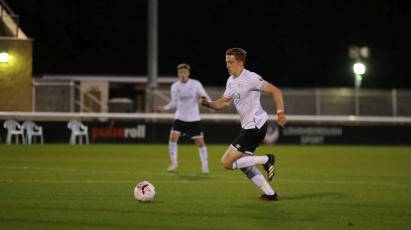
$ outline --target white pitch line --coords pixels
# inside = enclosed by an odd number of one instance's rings
[[[63,184],[135,184],[139,181],[133,180],[46,180],[40,180],[36,179],[30,180],[24,179],[26,180],[14,179],[0,179],[0,183],[40,183]],[[184,180],[178,179],[180,180],[154,180],[156,184],[169,183],[222,183],[226,184],[226,183],[230,184],[243,183],[247,181],[243,180],[239,180],[221,181],[206,181],[208,182],[200,181]]]
[[[196,177],[200,174],[192,173],[178,173],[178,174],[166,172],[150,172],[138,171],[110,170],[80,169],[58,168],[40,168],[23,166],[19,167],[1,166],[0,165],[0,169],[26,170],[41,171],[55,171],[76,172],[86,172],[89,174],[105,173],[111,175],[115,173],[121,174],[136,175],[145,175],[166,176],[175,176],[175,175],[192,177]],[[204,175],[204,177],[211,178],[218,178],[214,176],[209,175]],[[223,177],[231,179],[233,177]],[[222,177],[217,177],[219,178],[224,178]]]
[[[136,180],[59,180],[37,179],[0,179],[0,183],[41,183],[64,184],[129,184],[133,184],[139,182]],[[361,181],[354,182],[344,181],[325,181],[317,180],[319,181],[311,180],[307,180],[279,179],[274,180],[279,183],[283,183],[287,184],[292,183],[317,184],[331,184],[354,185],[368,185],[388,187],[409,188],[410,186],[406,184],[382,183],[369,182]],[[245,179],[241,180],[238,179],[234,180],[233,179],[227,180],[217,180],[219,181],[211,180],[199,180],[195,181],[191,180],[178,179],[176,180],[152,180],[156,183],[184,183],[195,184],[211,183],[238,184],[248,182]]]
[[[39,170],[43,171],[47,170],[58,171],[64,171],[77,172],[84,171],[90,173],[109,173],[107,174],[119,173],[135,175],[143,175],[166,176],[174,178],[177,177],[187,177],[187,179],[179,178],[175,180],[156,180],[156,183],[228,183],[230,184],[243,183],[247,180],[241,179],[237,179],[236,177],[222,176],[203,175],[192,173],[179,173],[175,174],[169,173],[139,172],[104,170],[75,169],[55,168],[39,168],[23,166],[22,167],[0,166],[0,169],[34,170]],[[320,184],[329,184],[352,185],[368,185],[388,187],[406,188],[410,188],[410,184],[396,183],[386,183],[366,181],[360,181],[316,180],[296,179],[274,178],[274,181],[280,183]],[[130,180],[46,180],[35,179],[31,180],[7,179],[0,179],[0,183],[77,183],[81,184],[104,183],[135,183],[138,181]],[[188,179],[189,178],[201,178],[205,180],[197,180],[197,181]],[[206,179],[221,179],[217,181],[209,180]]]
[[[332,184],[361,185],[370,185],[379,186],[394,187],[409,188],[410,186],[409,184],[395,183],[383,183],[379,182],[363,181],[341,181],[321,180],[313,180],[293,179],[277,179],[277,181],[280,181],[294,183],[299,183],[318,184]]]

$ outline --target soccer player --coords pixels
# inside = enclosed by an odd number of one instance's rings
[[[273,101],[276,107],[277,119],[278,124],[283,128],[286,123],[286,118],[284,112],[284,106],[282,94],[280,90],[272,84],[264,80],[257,74],[248,70],[244,67],[247,55],[246,51],[240,48],[231,48],[226,51],[226,66],[230,75],[227,81],[225,91],[222,97],[214,101],[210,101],[206,98],[200,98],[200,104],[215,110],[221,110],[227,108],[233,102],[240,116],[242,129],[239,135],[232,143],[221,158],[221,162],[224,168],[229,170],[236,169],[241,169],[246,176],[258,187],[264,192],[258,200],[269,201],[279,200],[277,194],[271,187],[268,182],[272,180],[274,173],[275,156],[271,154],[260,156],[253,155],[255,151],[266,135],[268,115],[263,109],[260,103],[261,92],[265,92],[272,95]],[[256,166],[262,164],[267,174],[267,181]]]
[[[169,155],[171,163],[167,169],[170,172],[176,172],[178,165],[177,157],[178,153],[178,148],[177,143],[179,139],[180,135],[186,135],[192,139],[193,139],[198,148],[199,155],[201,162],[201,169],[202,173],[209,173],[208,162],[208,154],[204,139],[203,133],[201,127],[199,108],[199,98],[202,97],[206,98],[207,100],[211,100],[204,89],[200,81],[194,79],[190,79],[190,66],[185,63],[177,65],[177,71],[179,80],[172,84],[171,89],[171,101],[166,105],[157,107],[156,110],[161,112],[177,108],[176,109],[175,116],[176,119],[171,130],[169,140]]]

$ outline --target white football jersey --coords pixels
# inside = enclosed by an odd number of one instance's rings
[[[222,97],[228,98],[232,100],[240,116],[241,121],[241,125],[243,129],[261,128],[261,127],[268,119],[267,113],[263,109],[260,102],[261,91],[263,87],[266,83],[259,75],[253,72],[243,69],[239,77],[235,77],[232,75],[228,78],[225,91]]]
[[[186,122],[199,121],[200,119],[199,105],[198,101],[201,96],[206,97],[208,101],[211,101],[210,97],[207,94],[202,85],[198,80],[193,79],[189,79],[185,84],[180,81],[174,82],[171,87],[171,101],[163,108],[167,110],[176,108],[175,118]]]

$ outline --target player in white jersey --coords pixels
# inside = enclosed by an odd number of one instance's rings
[[[186,135],[192,139],[193,139],[198,148],[199,155],[201,162],[201,169],[202,173],[209,173],[208,162],[208,154],[204,139],[203,133],[201,127],[199,108],[199,98],[204,97],[210,100],[210,97],[208,96],[201,83],[197,80],[189,78],[190,74],[190,66],[184,63],[177,66],[179,80],[171,85],[171,101],[166,105],[157,107],[156,110],[161,112],[173,109],[176,109],[175,116],[176,119],[170,133],[169,142],[169,155],[171,163],[167,169],[168,171],[173,172],[177,171],[178,162],[177,157],[178,153],[177,143],[181,135]]]
[[[265,193],[259,197],[259,200],[273,201],[278,199],[277,193],[271,188],[268,182],[272,180],[274,173],[275,156],[271,154],[260,156],[254,155],[255,150],[263,140],[266,134],[268,116],[261,106],[260,101],[261,92],[265,92],[271,94],[277,110],[278,123],[282,128],[286,123],[286,118],[284,112],[284,106],[282,94],[278,88],[262,79],[259,75],[244,68],[247,52],[240,48],[233,48],[226,51],[226,66],[230,75],[227,81],[226,89],[222,97],[214,101],[210,101],[206,98],[200,98],[200,104],[215,110],[219,110],[227,108],[233,102],[240,116],[242,129],[238,137],[231,144],[222,157],[221,162],[225,169],[241,169],[248,178]],[[267,181],[256,166],[262,164],[267,174]]]

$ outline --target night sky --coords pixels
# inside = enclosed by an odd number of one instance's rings
[[[185,0],[159,0],[159,75],[175,75],[175,65],[185,61],[192,65],[192,75],[207,85],[224,85],[227,77],[225,66],[225,50],[232,47],[241,47],[248,51],[247,68],[262,75],[265,79],[281,87],[353,87],[352,64],[347,51],[349,45],[369,46],[371,58],[367,60],[368,69],[362,87],[375,88],[411,88],[411,3],[406,0],[378,1],[300,1],[296,0],[266,1],[213,0],[207,1]],[[47,74],[142,75],[147,74],[147,1],[103,0],[8,0],[8,4],[20,17],[20,25],[27,35],[34,39],[34,52],[33,70],[35,75]]]

